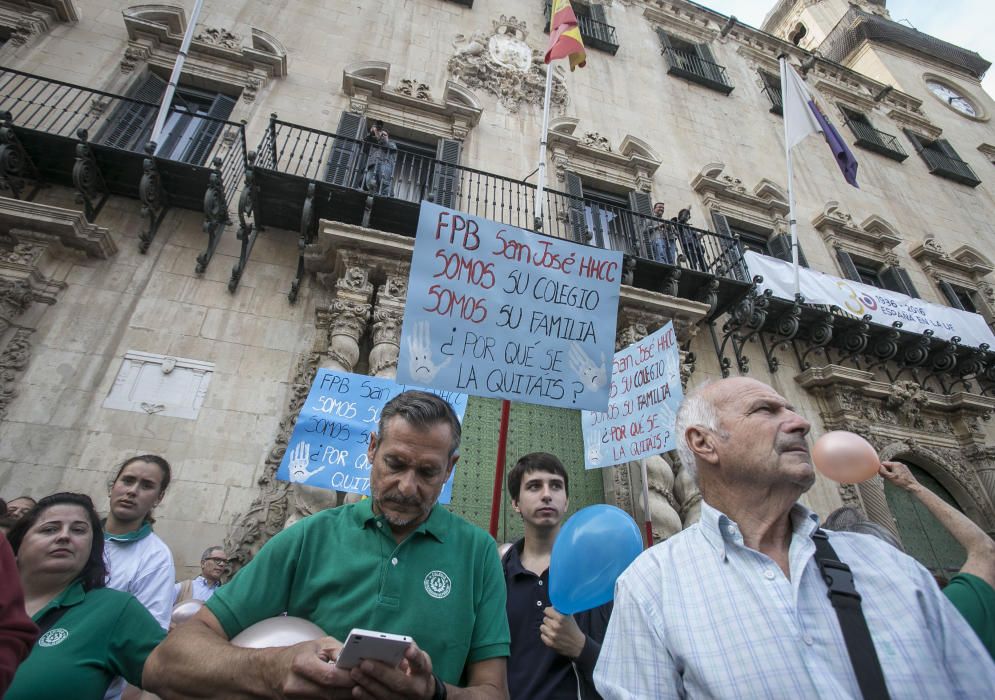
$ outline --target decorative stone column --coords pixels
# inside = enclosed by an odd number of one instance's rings
[[[334,283],[334,297],[330,305],[327,354],[320,363],[320,367],[350,373],[355,371],[360,355],[360,343],[369,325],[374,287],[369,280],[370,269],[365,265],[359,253],[340,249],[339,256],[342,273]],[[290,484],[291,501],[289,513],[284,527],[288,527],[302,518],[325,509],[335,507],[343,502],[345,494],[321,488],[299,484]],[[318,276],[327,283],[328,277]]]
[[[399,352],[399,345],[410,265],[405,263],[398,265],[396,270],[388,272],[385,280],[378,289],[376,306],[373,312],[373,345],[369,357],[369,373],[373,376],[393,379],[396,375]]]
[[[360,357],[359,343],[369,324],[373,286],[368,280],[369,269],[362,264],[358,256],[342,252],[340,256],[344,264],[344,272],[335,283],[335,296],[331,304],[331,320],[329,329],[328,358],[322,362],[322,367],[347,372],[353,372]]]

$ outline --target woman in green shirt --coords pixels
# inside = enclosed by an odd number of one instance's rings
[[[8,538],[16,555],[28,613],[41,630],[41,634],[26,661],[18,669],[4,700],[39,700],[72,698],[80,700],[101,700],[114,677],[123,676],[134,686],[140,686],[144,661],[165,635],[156,620],[132,595],[105,587],[104,540],[100,522],[90,498],[82,494],[60,493],[43,498],[11,531]]]

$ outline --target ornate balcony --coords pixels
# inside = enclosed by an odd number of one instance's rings
[[[245,173],[246,154],[244,125],[189,112],[178,105],[171,108],[166,122],[173,126],[162,140],[168,143],[168,154],[146,141],[160,105],[5,68],[0,68],[0,186],[16,199],[32,199],[41,185],[53,183],[75,188],[87,220],[93,221],[110,194],[140,199],[146,225],[140,236],[140,252],[146,252],[169,206],[205,211],[206,248],[197,261],[197,273],[203,272],[211,258],[225,226],[230,220],[229,211]]]
[[[934,148],[923,148],[918,152],[927,165],[930,173],[973,187],[978,186],[981,182],[975,173],[965,161],[943,153]]]
[[[598,49],[615,55],[619,47],[615,27],[601,19],[585,14],[577,14],[578,25],[585,47]],[[549,27],[552,3],[546,1],[544,8],[546,23],[544,32],[549,33]],[[603,13],[603,7],[597,6],[597,11]],[[579,9],[575,6],[575,12]]]
[[[299,276],[290,294],[293,298],[303,272],[303,250],[315,240],[318,220],[325,219],[413,237],[416,233],[421,201],[428,201],[525,229],[535,229],[535,185],[401,149],[385,152],[377,145],[283,121],[273,116],[250,165],[250,175],[255,187],[255,217],[260,225],[300,231],[301,262]],[[641,288],[710,303],[715,314],[732,305],[750,286],[737,239],[690,227],[675,228],[671,224],[622,208],[548,189],[544,191],[545,234],[621,251],[629,257],[627,283]],[[389,184],[375,184],[371,172],[386,159],[393,165]]]
[[[855,145],[901,162],[909,156],[899,143],[895,136],[875,129],[864,121],[845,116],[845,122],[856,137]]]
[[[674,75],[699,84],[727,95],[732,92],[733,88],[726,75],[725,67],[711,61],[706,60],[691,52],[665,47],[663,51],[669,65],[668,74]]]

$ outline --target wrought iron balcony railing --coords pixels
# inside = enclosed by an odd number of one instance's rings
[[[619,47],[614,26],[603,21],[598,20],[588,15],[577,15],[578,24],[585,47],[595,48],[615,55]],[[551,2],[545,2],[545,13],[546,25],[544,31],[548,34],[551,15]]]
[[[702,85],[728,95],[734,89],[726,75],[725,67],[716,63],[701,58],[698,54],[667,47],[662,50],[669,64],[668,73]]]
[[[328,218],[359,216],[358,206],[349,207],[350,191],[365,199],[367,193],[416,206],[424,200],[522,228],[535,228],[535,185],[399,149],[391,149],[272,118],[257,151],[254,168],[273,171],[306,181],[320,182],[341,193],[341,206],[331,206],[325,214]],[[545,234],[627,253],[643,259],[748,282],[737,239],[641,215],[622,208],[548,189],[544,191]],[[404,227],[396,232],[412,235],[411,218],[394,218]]]
[[[966,162],[943,153],[936,148],[924,147],[919,150],[919,154],[927,164],[930,173],[973,187],[977,186],[982,182]]]
[[[762,91],[766,94],[772,105],[769,111],[774,114],[783,115],[783,103],[782,92],[779,84],[773,84],[764,80]]]
[[[18,198],[28,183],[52,182],[76,187],[87,218],[93,221],[109,193],[141,198],[148,223],[140,238],[140,250],[145,253],[168,206],[204,210],[209,245],[198,261],[198,271],[202,273],[215,248],[245,173],[246,153],[244,125],[190,112],[180,105],[169,108],[162,147],[155,153],[147,140],[160,105],[6,68],[0,68],[0,117],[3,121],[4,148],[17,157],[0,158],[0,185]]]
[[[845,122],[856,137],[855,145],[901,162],[909,156],[902,147],[895,136],[875,129],[865,122],[861,120],[854,119],[849,116],[844,116]]]

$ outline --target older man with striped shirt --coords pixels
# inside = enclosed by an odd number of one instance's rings
[[[705,385],[687,396],[678,414],[676,427],[682,464],[695,470],[703,501],[700,522],[642,554],[617,582],[614,612],[594,675],[597,688],[606,700],[645,698],[843,698],[878,697],[981,698],[995,695],[995,665],[964,620],[943,596],[926,569],[889,545],[865,534],[827,532],[828,541],[839,560],[849,566],[878,661],[879,693],[866,692],[866,668],[859,679],[816,558],[817,516],[796,501],[814,484],[815,476],[806,438],[810,425],[770,386],[742,376]]]

